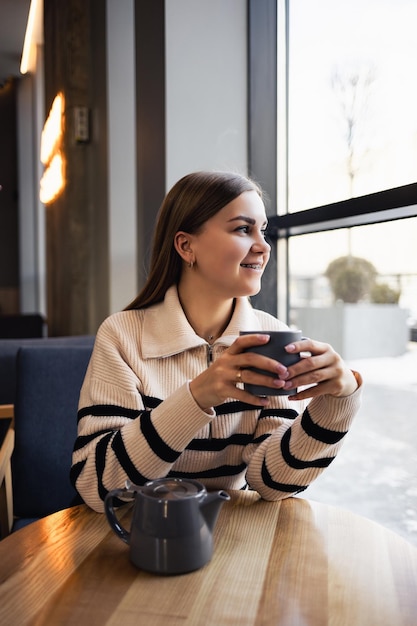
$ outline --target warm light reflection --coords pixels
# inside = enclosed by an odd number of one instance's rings
[[[41,134],[41,144],[40,153],[41,162],[45,165],[50,161],[57,145],[62,136],[63,130],[64,97],[62,93],[59,93],[55,98]]]
[[[40,199],[42,203],[47,204],[54,200],[59,194],[65,186],[65,164],[61,153],[57,153],[52,159],[44,173],[40,182]]]
[[[59,194],[63,189],[65,185],[65,160],[61,151],[61,146],[64,129],[64,96],[60,92],[55,98],[42,132],[40,154],[41,161],[45,166],[45,170],[40,183],[40,201],[45,204],[52,202]]]
[[[43,14],[43,3],[38,2],[38,0],[32,0],[30,6],[24,41],[24,43],[20,67],[20,73],[25,74],[28,72],[31,61],[32,48],[36,45],[39,35],[37,31],[39,30],[39,24],[41,23]]]

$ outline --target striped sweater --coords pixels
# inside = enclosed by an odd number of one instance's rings
[[[287,326],[269,314],[253,309],[247,298],[238,298],[231,321],[223,335],[211,346],[194,332],[183,313],[175,286],[168,290],[164,301],[145,309],[124,311],[111,315],[100,327],[80,395],[78,417],[78,435],[74,448],[71,480],[86,503],[96,511],[103,511],[103,500],[109,490],[123,486],[127,478],[140,485],[151,479],[168,476],[195,478],[209,489],[254,489],[266,500],[277,500],[304,490],[333,460],[359,406],[360,388],[348,397],[321,396],[308,402],[289,402],[287,396],[273,396],[269,407],[261,408],[230,399],[206,413],[194,400],[188,384],[234,341],[241,330],[281,330]]]

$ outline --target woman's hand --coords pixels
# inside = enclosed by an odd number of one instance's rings
[[[269,405],[268,398],[255,396],[244,390],[242,385],[237,383],[251,383],[268,386],[274,388],[283,388],[287,380],[279,377],[286,374],[287,368],[276,361],[267,357],[250,352],[243,351],[250,347],[264,344],[269,341],[269,334],[252,334],[242,336],[236,339],[232,345],[203,372],[190,382],[190,390],[194,398],[201,408],[205,410],[222,403],[228,398],[233,398],[255,405]],[[269,371],[276,375],[273,377],[253,372],[248,369],[254,367]]]
[[[252,346],[264,344],[270,340],[267,334],[253,334],[239,337],[232,345],[203,372],[190,382],[190,390],[194,398],[202,409],[206,410],[223,402],[230,397],[255,405],[265,406],[269,404],[269,398],[255,396],[246,391],[240,383],[249,383],[279,389],[292,389],[296,387],[314,385],[306,389],[301,390],[298,394],[291,396],[291,400],[300,400],[325,394],[340,396],[350,395],[358,387],[355,377],[330,345],[305,338],[286,347],[287,351],[293,353],[308,352],[311,356],[305,356],[298,362],[288,368],[273,359],[244,350]],[[270,371],[274,376],[270,376],[247,369],[254,368]]]
[[[350,395],[358,388],[358,383],[354,374],[346,365],[340,356],[329,344],[307,339],[287,345],[286,350],[290,353],[309,353],[309,356],[302,356],[301,360],[288,368],[286,373],[280,377],[286,381],[283,389],[289,390],[298,387],[311,386],[306,389],[300,390],[297,394],[290,396],[289,400],[301,400],[326,394],[341,397]]]

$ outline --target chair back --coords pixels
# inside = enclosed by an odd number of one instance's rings
[[[28,346],[59,346],[86,345],[92,347],[95,339],[95,335],[80,335],[78,336],[67,336],[36,338],[16,339],[0,339],[0,404],[14,404],[16,397],[16,360],[18,351],[21,347]]]
[[[17,359],[17,383],[15,409],[15,448],[12,459],[13,495],[14,515],[20,518],[39,518],[72,505],[77,495],[69,480],[73,447],[77,432],[77,410],[80,391],[92,350],[92,346],[37,346],[19,348]]]

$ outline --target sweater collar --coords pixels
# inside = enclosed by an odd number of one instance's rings
[[[144,310],[142,349],[143,358],[158,358],[174,355],[195,347],[207,345],[206,341],[197,335],[187,320],[179,300],[177,288],[175,284],[167,290],[164,300]],[[240,330],[261,330],[260,323],[248,299],[241,297],[236,299],[233,315],[223,335],[216,340],[215,344],[219,344],[229,347],[238,336]]]

